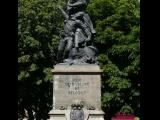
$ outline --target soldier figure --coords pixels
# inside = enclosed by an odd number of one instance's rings
[[[79,61],[84,63],[88,61],[89,62],[94,63],[95,61],[95,50],[97,50],[93,47],[89,47],[88,45],[91,45],[91,40],[95,34],[96,33],[93,27],[92,21],[90,19],[89,15],[85,12],[85,8],[87,5],[89,1],[90,0],[69,0],[68,3],[67,8],[67,12],[65,12],[60,6],[59,8],[65,18],[65,20],[64,31],[62,32],[60,38],[61,36],[60,42],[58,48],[58,62],[61,63],[63,62],[68,63],[74,63],[73,59],[74,60],[76,59]],[[80,48],[80,52],[79,50]]]

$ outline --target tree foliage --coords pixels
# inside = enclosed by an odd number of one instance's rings
[[[98,60],[100,65],[104,72],[102,78],[103,76],[102,83],[102,103],[104,111],[109,114],[108,119],[117,112],[133,113],[139,116],[140,103],[139,96],[140,95],[139,90],[139,84],[140,86],[139,78],[140,54],[139,23],[139,2],[136,0],[92,0],[88,7],[88,10],[94,21],[97,33],[97,36],[95,40],[95,44],[99,51]]]
[[[91,0],[87,8],[92,20],[97,33],[94,43],[99,50],[98,57],[98,61],[100,66],[104,72],[102,76],[102,105],[103,109],[107,114],[106,119],[110,119],[111,116],[117,112],[121,111],[126,113],[131,112],[139,116],[139,109],[140,105],[139,94],[139,69],[140,59],[139,20],[139,0]],[[62,29],[63,23],[63,19],[60,13],[58,12],[57,7],[59,4],[63,6],[66,4],[67,0],[18,0],[18,65],[19,63],[18,72],[18,95],[19,93],[18,102],[18,109],[19,117],[22,118],[25,116],[25,111],[27,111],[29,116],[30,120],[33,120],[33,118],[40,119],[47,119],[48,113],[52,108],[52,76],[50,71],[53,65],[56,64],[57,46],[59,42],[59,33]]]
[[[57,0],[19,0],[18,3],[18,62],[19,66],[18,71],[19,97],[18,101],[19,113],[22,118],[24,117],[25,110],[27,111],[30,119],[33,120],[33,118],[40,119],[47,119],[48,115],[48,111],[52,108],[52,84],[49,82],[53,79],[50,71],[52,67],[56,62],[56,57],[59,31],[62,25],[62,19],[61,15],[57,12]],[[36,113],[33,116],[33,110]]]

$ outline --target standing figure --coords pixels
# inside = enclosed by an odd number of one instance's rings
[[[78,48],[80,46],[78,45],[80,41],[78,37],[78,36],[77,32],[78,33],[83,30],[87,37],[90,38],[90,34],[88,33],[91,33],[87,31],[87,25],[83,23],[79,18],[78,20],[78,17],[73,14],[71,14],[72,9],[67,10],[68,14],[60,7],[58,8],[60,9],[62,13],[65,18],[64,32],[62,34],[61,32],[61,37],[60,42],[58,48],[58,61],[60,62],[64,62],[61,60],[65,59],[65,61],[67,61],[70,59],[66,59],[69,57],[70,50],[74,47]],[[84,41],[86,37],[85,38],[81,36],[82,39],[81,39],[81,43],[84,42]],[[64,52],[64,56],[63,54]]]
[[[90,0],[69,0],[67,5],[67,9],[66,13],[62,8],[59,7],[62,13],[65,18],[64,27],[64,32],[62,33],[60,37],[61,37],[60,42],[58,48],[58,62],[61,63],[63,62],[68,64],[87,63],[95,63],[96,61],[96,53],[97,51],[95,47],[94,48],[92,44],[93,36],[94,36],[96,32],[94,28],[91,20],[88,14],[85,10],[89,1]]]
[[[64,27],[64,32],[61,33],[60,38],[61,36],[60,42],[58,48],[58,62],[63,62],[63,59],[67,58],[70,50],[72,48],[73,40],[74,33],[75,29],[75,22],[74,20],[69,18],[70,17],[69,14],[67,14],[60,6],[59,9],[60,9],[62,13],[65,18]],[[64,53],[65,55],[62,54]]]
[[[86,37],[85,39],[86,43],[90,41],[91,40],[91,36],[92,37],[95,35],[96,31],[94,30],[92,22],[88,14],[85,10],[90,0],[69,0],[67,5],[68,9],[74,8],[74,11],[76,11],[73,16],[77,18],[78,19],[80,19],[84,23],[86,27],[85,30],[86,28],[85,32],[83,29],[83,34],[87,36]],[[77,39],[82,39],[83,37],[82,33],[82,29],[77,29],[77,31],[75,35]]]
[[[81,35],[83,34],[87,37],[84,38],[86,43],[90,41],[96,33],[95,29],[93,27],[92,21],[91,20],[88,14],[89,13],[86,13],[85,11],[81,11],[76,13],[72,16],[76,17],[76,19],[80,19],[83,23],[83,25],[84,27],[80,30],[81,29],[77,30],[77,35],[76,33],[77,39],[81,39],[83,37]],[[83,33],[80,32],[84,31],[83,32]],[[84,28],[86,29],[83,29]]]

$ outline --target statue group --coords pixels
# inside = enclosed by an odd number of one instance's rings
[[[67,4],[67,6],[66,10],[63,10],[60,5],[59,8],[65,19],[64,22],[64,29],[61,33],[60,36],[60,40],[58,48],[58,61],[59,63],[68,64],[80,64],[84,63],[88,64],[92,64],[96,63],[96,56],[97,50],[93,45],[93,40],[96,33],[96,31],[94,30],[92,22],[89,15],[88,14],[85,10],[89,2],[89,0],[69,0]]]

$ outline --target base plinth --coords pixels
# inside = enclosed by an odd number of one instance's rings
[[[71,111],[65,110],[52,110],[49,112],[50,118],[49,120],[70,120],[70,118],[66,115]],[[84,119],[87,120],[104,120],[104,112],[100,110],[89,110],[87,111],[88,113],[88,117]]]

